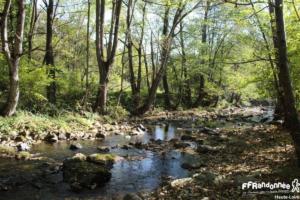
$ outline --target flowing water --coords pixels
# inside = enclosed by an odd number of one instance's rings
[[[109,136],[103,141],[77,141],[84,147],[76,152],[69,150],[70,142],[62,142],[52,145],[44,143],[33,147],[31,153],[38,153],[59,162],[80,152],[86,154],[98,153],[97,146],[109,146],[111,149],[111,153],[120,156],[132,159],[123,159],[115,163],[111,171],[112,175],[111,179],[104,187],[93,190],[86,190],[80,193],[75,193],[70,190],[68,185],[62,181],[62,172],[52,174],[44,173],[48,165],[43,161],[30,161],[0,160],[0,186],[8,185],[14,185],[12,189],[5,192],[0,192],[0,199],[58,199],[75,198],[108,199],[126,194],[126,193],[137,192],[150,191],[158,187],[164,181],[165,177],[180,178],[189,176],[189,172],[181,167],[182,162],[189,162],[197,160],[195,156],[184,153],[174,150],[169,151],[165,154],[133,148],[126,151],[120,147],[131,142],[140,142],[147,143],[150,139],[167,141],[176,138],[180,138],[181,132],[177,130],[176,126],[171,124],[164,126],[155,126],[152,131],[141,136],[137,136],[129,138],[124,136]]]

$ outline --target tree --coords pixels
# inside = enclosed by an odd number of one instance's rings
[[[170,20],[165,17],[168,16],[168,8],[166,8],[165,16],[163,20],[163,36],[160,48],[161,48],[161,54],[160,59],[159,68],[152,83],[148,97],[145,103],[134,111],[133,114],[137,114],[140,115],[146,113],[151,107],[154,102],[156,95],[157,90],[161,81],[166,73],[167,67],[168,62],[171,50],[171,47],[173,40],[177,33],[175,32],[177,27],[183,19],[200,5],[200,2],[196,3],[191,9],[185,12],[188,3],[181,1],[176,5],[177,10],[176,8],[175,14],[172,20],[172,24],[170,29],[168,31],[167,28]],[[166,5],[167,7],[170,5]]]
[[[139,106],[140,102],[141,83],[142,81],[142,71],[143,51],[143,43],[145,31],[144,29],[145,25],[146,7],[147,3],[145,2],[142,9],[142,19],[139,38],[137,44],[134,44],[132,30],[132,24],[134,17],[134,13],[136,6],[137,1],[135,0],[128,0],[127,5],[127,11],[126,24],[127,28],[126,33],[126,42],[125,44],[127,48],[128,60],[128,64],[132,94],[133,103],[135,106]],[[138,58],[138,66],[137,75],[135,75],[134,64],[134,48],[136,49]],[[146,70],[147,73],[147,63],[146,58],[144,58]]]
[[[25,0],[21,0],[17,1],[18,10],[17,15],[17,19],[15,31],[14,36],[12,41],[9,40],[8,20],[10,13],[12,2],[11,0],[6,0],[4,8],[2,15],[1,33],[2,45],[8,65],[9,69],[9,92],[5,107],[2,112],[2,116],[9,116],[13,115],[16,111],[19,99],[19,71],[20,59],[22,55],[23,49],[24,26],[25,22]]]
[[[278,71],[279,87],[283,95],[284,113],[285,126],[291,131],[292,138],[294,143],[295,150],[298,158],[298,164],[300,167],[300,122],[298,117],[298,113],[296,109],[294,96],[291,81],[288,61],[285,29],[283,10],[283,0],[275,0],[274,4],[271,5],[275,7],[276,34],[276,44],[274,44],[278,58],[277,62],[279,67]]]
[[[29,31],[28,36],[28,59],[31,60],[32,58],[33,44],[33,40],[37,23],[39,18],[40,12],[39,14],[38,9],[37,0],[31,0],[31,15]]]
[[[91,8],[91,4],[90,0],[88,0],[88,7],[87,24],[86,42],[86,60],[85,77],[85,90],[86,90],[84,103],[86,107],[86,105],[88,100],[89,92],[89,79],[90,57],[90,22]]]
[[[104,25],[105,19],[104,21],[105,13],[105,0],[97,0],[96,3],[96,49],[97,59],[99,71],[99,86],[95,104],[93,111],[97,111],[98,108],[102,114],[106,112],[108,86],[110,71],[114,62],[118,43],[119,26],[120,16],[122,4],[122,0],[112,0],[112,10],[110,27],[109,34],[108,42],[106,48],[106,52],[105,54],[104,39],[105,35],[104,34]]]
[[[57,85],[55,80],[56,78],[56,72],[54,60],[53,43],[53,24],[57,7],[58,7],[59,1],[59,0],[56,3],[56,5],[54,5],[54,0],[48,0],[48,2],[44,0],[44,3],[46,7],[47,12],[47,16],[46,37],[46,47],[45,51],[44,64],[46,64],[48,68],[48,72],[49,78],[53,79],[52,80],[50,84],[47,88],[47,97],[49,102],[53,104],[57,103],[56,102],[56,95]]]

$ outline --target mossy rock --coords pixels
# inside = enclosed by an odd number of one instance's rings
[[[78,153],[74,155],[71,159],[73,160],[82,161],[86,161],[87,158],[86,155],[85,155],[81,153]]]
[[[32,154],[29,154],[31,153],[24,151],[22,151],[18,153],[15,155],[15,158],[18,160],[28,160],[32,158]]]
[[[111,174],[108,169],[104,166],[100,166],[94,163],[72,159],[68,159],[64,161],[63,166],[63,175],[64,181],[70,184],[71,188],[73,188],[72,186],[76,185],[78,186],[76,190],[78,190],[78,188],[90,188],[88,189],[94,188],[98,186],[102,186],[111,179]]]
[[[92,154],[87,157],[87,161],[95,164],[102,165],[109,168],[112,168],[113,164],[114,164],[115,160],[116,157],[114,155],[110,154],[102,154],[94,153],[96,154]]]

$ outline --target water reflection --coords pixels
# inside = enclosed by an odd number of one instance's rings
[[[187,160],[188,156],[176,151],[171,151],[161,155],[150,151],[134,149],[125,150],[119,147],[130,142],[140,141],[146,144],[150,139],[161,140],[169,140],[176,137],[180,137],[180,134],[173,125],[168,125],[164,126],[155,126],[152,131],[142,136],[135,136],[128,140],[124,136],[116,135],[107,137],[104,141],[77,141],[82,144],[83,148],[76,152],[69,150],[70,142],[61,142],[53,145],[45,144],[41,144],[34,147],[32,153],[38,152],[45,156],[52,158],[58,161],[62,161],[66,158],[72,156],[76,153],[80,152],[85,154],[89,154],[97,152],[97,147],[105,145],[111,147],[119,146],[116,148],[111,148],[111,153],[127,158],[114,164],[112,171],[112,177],[109,183],[105,186],[94,191],[87,191],[80,194],[76,194],[69,191],[68,187],[65,183],[61,182],[51,185],[47,185],[47,189],[41,189],[38,193],[44,198],[53,198],[80,197],[111,197],[117,194],[124,194],[130,192],[134,192],[148,190],[152,190],[158,187],[162,181],[162,177],[170,176],[177,178],[187,177],[189,172],[181,168],[181,164]],[[13,166],[18,165],[20,169],[17,173],[24,174],[29,174],[33,171],[40,170],[35,166],[34,162],[30,162],[28,167],[28,162],[22,162],[3,160],[0,166],[0,184],[8,174],[16,174],[14,170]],[[10,192],[5,193],[5,199],[13,199],[18,195],[22,195],[26,191],[26,195],[36,195],[38,192],[27,183],[26,187]]]
[[[163,140],[168,141],[174,138],[175,138],[176,128],[172,125],[166,124],[168,125],[162,126],[155,126],[154,137],[155,140]]]

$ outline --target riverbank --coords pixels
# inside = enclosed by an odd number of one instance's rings
[[[10,139],[10,157],[21,159],[27,159],[31,162],[8,160],[2,167],[9,168],[10,165],[24,165],[33,175],[26,178],[30,180],[25,188],[15,187],[14,185],[22,184],[15,178],[10,177],[12,182],[0,182],[1,193],[8,199],[16,194],[23,194],[33,189],[27,185],[33,184],[34,193],[39,193],[37,199],[44,196],[40,192],[50,195],[59,187],[63,197],[77,198],[87,196],[91,199],[110,199],[113,194],[122,199],[126,193],[133,193],[130,198],[158,199],[238,199],[245,195],[241,187],[242,183],[249,181],[284,181],[289,182],[299,176],[295,163],[292,144],[289,135],[281,127],[281,121],[273,121],[271,108],[256,107],[252,108],[231,108],[220,110],[195,110],[171,112],[159,112],[151,113],[143,118],[114,121],[108,122],[98,118],[81,120],[89,120],[86,126],[81,126],[79,122],[75,127],[82,128],[64,132],[66,137],[60,138],[61,131],[52,133],[53,129],[44,134],[44,138],[34,139],[30,133],[25,136],[19,134],[14,138]],[[91,166],[89,157],[95,157],[94,153],[109,154],[118,157],[110,172],[112,177],[103,188],[92,188],[94,192],[84,189],[75,182],[76,189],[83,190],[80,194],[69,192],[69,186],[63,183],[62,170],[65,164],[63,161],[79,153],[83,154],[85,165]],[[33,140],[29,150],[18,152],[18,145],[27,141],[15,142],[18,136]],[[49,177],[54,183],[41,179],[40,170],[47,172],[43,176]],[[0,167],[0,174],[9,177],[9,173]],[[265,199],[271,198],[270,194],[264,194]],[[126,178],[130,172],[132,181]],[[135,182],[140,188],[133,189]],[[2,147],[6,144],[7,140],[3,140]],[[24,174],[23,167],[19,173]],[[33,155],[27,158],[25,154]],[[26,130],[33,129],[27,126]],[[37,187],[34,182],[39,182]],[[44,158],[38,162],[38,158]],[[29,123],[24,119],[25,124]],[[66,135],[73,135],[71,138]]]

